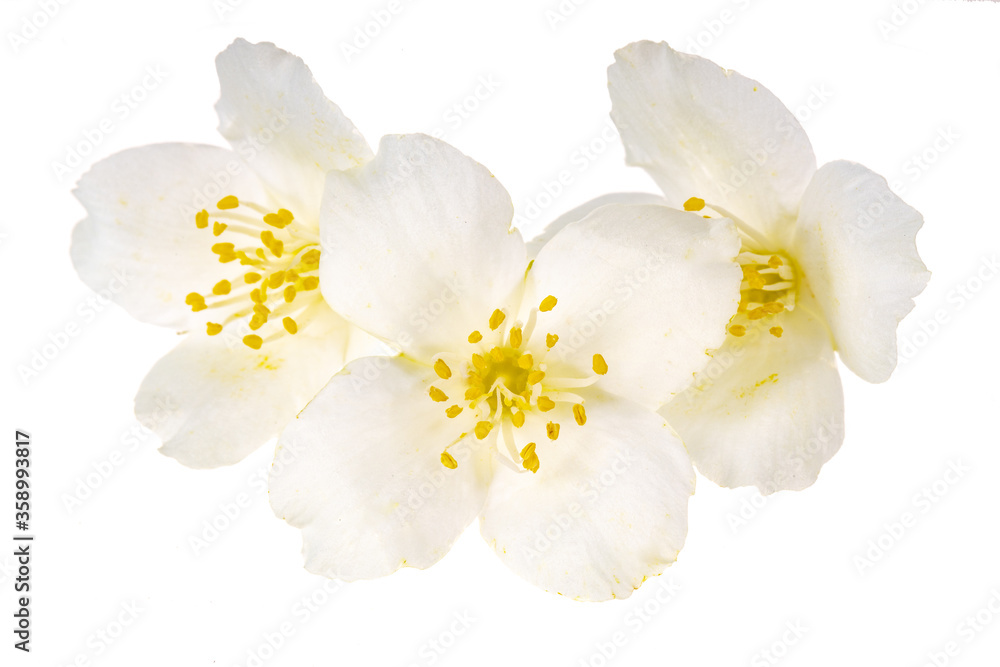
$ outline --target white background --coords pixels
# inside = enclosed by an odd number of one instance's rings
[[[388,0],[342,3],[248,0],[181,2],[65,1],[43,22],[40,1],[3,0],[0,270],[4,309],[0,538],[9,545],[15,427],[32,433],[34,494],[33,653],[12,650],[12,549],[0,547],[3,665],[253,665],[252,651],[267,665],[846,665],[923,665],[954,640],[954,656],[936,655],[938,665],[995,665],[1000,651],[1000,613],[982,612],[979,632],[964,619],[1000,601],[998,334],[998,206],[1000,6],[991,2],[932,1],[848,0],[583,1],[557,16],[558,2],[406,0],[388,25],[350,61],[342,49]],[[899,331],[905,360],[889,383],[871,387],[844,372],[848,437],[813,488],[762,498],[750,490],[723,490],[701,477],[690,507],[690,536],[677,564],[625,601],[581,604],[536,590],[505,569],[472,527],[439,565],[338,588],[301,569],[299,533],[271,515],[260,481],[269,463],[268,447],[234,468],[194,472],[157,453],[157,439],[139,429],[130,410],[134,393],[147,369],[177,341],[175,334],[137,323],[115,306],[94,310],[68,259],[70,229],[83,213],[69,189],[93,161],[130,146],[173,140],[221,144],[212,107],[219,92],[212,58],[237,36],[277,44],[303,57],[327,92],[375,146],[383,133],[443,130],[446,139],[490,168],[510,191],[529,235],[557,214],[605,191],[656,189],[644,173],[624,167],[622,146],[609,129],[606,71],[615,49],[637,39],[665,39],[759,80],[799,113],[821,163],[840,158],[856,160],[887,176],[927,220],[917,242],[934,278]],[[78,166],[58,175],[54,167],[106,117],[114,127]],[[79,331],[32,377],[21,372],[70,323]],[[538,197],[561,170],[572,172],[572,185],[554,198]],[[140,91],[147,68],[162,69],[164,81]],[[134,604],[138,617],[119,634],[116,623]],[[894,537],[887,528],[907,513],[914,521]],[[475,97],[481,77],[494,79],[496,91]],[[275,653],[264,638],[291,629]],[[122,94],[136,103],[124,119],[118,111]],[[212,540],[206,524],[229,525]],[[470,108],[459,124],[454,104]],[[67,497],[90,495],[68,508]],[[11,33],[31,37],[13,46]],[[98,631],[119,635],[106,644]]]

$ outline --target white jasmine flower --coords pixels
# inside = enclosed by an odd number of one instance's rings
[[[822,465],[838,450],[843,438],[843,396],[834,350],[847,367],[869,383],[886,381],[896,365],[896,328],[930,277],[915,248],[915,238],[923,217],[889,190],[886,180],[859,164],[837,160],[819,169],[805,131],[785,106],[761,84],[701,58],[676,52],[667,45],[640,41],[619,51],[609,73],[614,120],[624,141],[629,164],[643,167],[662,189],[668,205],[735,220],[741,233],[743,282],[739,307],[729,324],[729,336],[689,391],[664,407],[662,413],[683,437],[700,472],[723,486],[757,485],[763,493],[804,488],[814,482]]]
[[[576,598],[598,600],[624,596],[675,560],[686,535],[686,507],[694,486],[693,470],[680,440],[655,409],[686,386],[707,360],[706,350],[722,343],[727,321],[738,302],[738,235],[730,222],[656,206],[607,206],[563,229],[542,248],[530,266],[522,236],[510,226],[514,211],[507,192],[486,169],[440,141],[421,136],[385,137],[374,161],[356,170],[329,174],[321,219],[325,240],[320,286],[333,308],[357,325],[400,349],[401,357],[356,359],[329,383],[281,435],[270,483],[270,499],[275,512],[303,531],[306,568],[345,580],[383,576],[403,566],[425,568],[440,560],[470,521],[480,516],[482,535],[508,567],[538,586]]]
[[[339,108],[326,98],[302,60],[267,43],[255,45],[239,39],[216,58],[222,94],[217,106],[221,133],[232,148],[175,143],[129,149],[99,162],[81,179],[75,194],[88,213],[73,233],[72,260],[82,280],[97,290],[115,273],[126,276],[125,287],[115,298],[135,318],[191,334],[151,369],[136,398],[136,417],[163,438],[162,452],[191,467],[209,467],[234,463],[274,436],[349,359],[373,352],[374,341],[335,314],[320,298],[319,210],[326,171],[354,168],[373,158],[369,146]],[[160,408],[164,403],[173,409],[165,419]]]

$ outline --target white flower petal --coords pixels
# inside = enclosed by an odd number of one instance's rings
[[[666,200],[660,195],[645,193],[630,192],[626,193],[612,193],[600,196],[585,203],[563,214],[548,224],[542,232],[527,243],[530,258],[536,257],[541,248],[567,224],[581,220],[598,208],[611,204],[648,204],[667,205]]]
[[[889,190],[885,179],[859,164],[838,160],[825,165],[817,172],[804,196],[797,224],[794,255],[806,276],[832,332],[836,347],[844,363],[861,378],[871,382],[882,382],[889,378],[897,362],[896,327],[914,305],[913,300],[924,288],[930,275],[917,253],[915,237],[923,222],[922,216]]]
[[[828,332],[820,320],[806,312],[816,305],[802,298],[794,311],[783,314],[773,322],[784,329],[780,339],[767,332],[772,323],[748,330],[743,338],[730,337],[722,348],[713,353],[713,359],[689,389],[662,408],[660,412],[682,437],[699,471],[714,482],[725,487],[756,485],[765,495],[783,489],[801,490],[814,483],[823,464],[835,454],[844,439],[844,408],[842,388]]]
[[[210,468],[236,463],[275,436],[340,369],[347,360],[378,350],[379,342],[335,315],[324,306],[320,306],[325,313],[312,320],[309,326],[295,336],[285,335],[267,343],[259,350],[252,350],[226,331],[216,336],[194,333],[157,363],[146,376],[136,397],[135,412],[140,422],[163,440],[161,452],[192,468]]]
[[[327,98],[302,60],[270,43],[252,44],[242,39],[238,39],[215,59],[222,93],[216,107],[220,122],[219,131],[274,192],[275,198],[299,217],[314,212],[322,195],[323,177],[327,171],[349,169],[370,160],[373,153],[362,135],[336,105]]]
[[[334,578],[352,580],[384,576],[403,566],[427,568],[445,555],[456,538],[481,511],[489,481],[489,450],[481,442],[467,448],[463,441],[451,449],[459,463],[457,469],[444,468],[440,457],[446,446],[462,434],[462,424],[445,416],[444,405],[428,399],[428,386],[436,377],[430,369],[401,358],[366,358],[355,361],[329,383],[281,435],[270,480],[270,502],[276,514],[303,531],[305,566],[309,571]]]
[[[687,502],[694,489],[694,473],[682,443],[660,416],[626,400],[612,397],[587,401],[587,423],[582,427],[565,428],[557,441],[537,442],[536,449],[540,464],[537,473],[518,473],[498,465],[483,514],[480,532],[510,569],[539,587],[574,598],[596,601],[629,596],[647,577],[657,574],[674,561],[687,535]]]
[[[487,169],[444,143],[421,134],[383,137],[376,160],[352,172],[330,172],[320,221],[324,256],[320,267],[323,295],[335,310],[374,335],[394,343],[414,357],[426,360],[442,350],[454,350],[473,330],[485,328],[492,311],[516,301],[527,265],[525,246],[518,232],[510,228],[513,210],[509,195]]]
[[[697,197],[721,206],[766,235],[794,220],[800,198],[817,164],[805,132],[791,112],[763,85],[702,58],[674,51],[665,43],[642,42],[633,43],[616,53],[616,61],[609,69],[609,85],[613,104],[612,117],[622,136],[629,164],[645,168],[663,190],[671,204],[678,207],[690,197]]]
[[[569,224],[542,248],[529,274],[529,293],[535,297],[525,305],[536,305],[549,294],[559,301],[552,311],[539,314],[535,331],[540,335],[555,333],[560,339],[548,355],[590,375],[593,355],[601,353],[611,370],[599,381],[602,389],[655,409],[685,387],[708,360],[707,351],[721,345],[726,335],[726,325],[738,306],[741,272],[734,260],[741,245],[733,223],[725,219],[706,220],[697,215],[655,205],[610,205],[599,208],[582,221]]]
[[[203,208],[213,209],[220,195],[214,179],[221,173],[242,197],[266,201],[260,182],[232,151],[211,146],[173,143],[140,147],[123,151],[98,162],[82,177],[74,193],[89,215],[74,228],[71,251],[72,261],[82,280],[95,291],[110,292],[114,300],[139,320],[180,330],[202,326],[203,317],[192,313],[184,298],[191,292],[206,293],[219,279],[232,277],[232,265],[222,265],[210,249],[217,240],[209,229],[197,229],[194,214]]]

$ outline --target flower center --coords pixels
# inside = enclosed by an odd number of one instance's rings
[[[315,231],[297,224],[292,213],[284,208],[272,211],[252,202],[242,201],[230,195],[219,200],[214,211],[202,210],[195,215],[195,224],[200,229],[210,230],[213,239],[225,235],[229,242],[219,241],[210,246],[221,264],[234,264],[231,278],[220,280],[205,293],[193,292],[187,295],[185,302],[195,312],[214,309],[221,316],[205,323],[208,336],[218,335],[229,325],[240,322],[242,342],[251,349],[260,349],[263,344],[285,334],[295,335],[309,321],[308,309],[319,301],[319,241]],[[270,322],[272,331],[263,330]]]
[[[429,398],[438,403],[451,403],[445,410],[447,417],[454,419],[468,410],[474,415],[475,423],[473,431],[478,440],[484,440],[497,430],[503,445],[499,450],[515,469],[537,472],[540,464],[536,447],[538,441],[556,441],[560,434],[562,417],[569,418],[580,428],[587,422],[584,398],[571,390],[590,386],[609,370],[601,354],[593,355],[592,364],[594,375],[586,378],[554,376],[545,360],[548,352],[557,344],[559,337],[552,333],[545,334],[544,347],[540,340],[533,343],[532,337],[538,312],[548,312],[556,306],[557,298],[548,295],[530,314],[527,323],[514,322],[506,329],[507,313],[499,308],[491,315],[487,335],[476,329],[468,336],[466,349],[458,354],[437,354],[433,366],[438,379],[429,389]],[[448,450],[468,434],[464,433],[441,452],[441,462],[446,468],[456,469],[459,463]]]
[[[779,314],[794,310],[798,282],[794,268],[787,258],[778,253],[758,253],[745,250],[737,256],[743,273],[740,295],[741,299],[736,314],[731,318],[728,328],[729,333],[737,337],[743,337],[747,332],[748,328],[761,323],[769,327],[768,331],[771,335],[781,338],[784,329],[777,323]]]

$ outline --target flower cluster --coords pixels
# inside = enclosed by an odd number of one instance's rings
[[[276,436],[280,460],[269,480],[274,513],[302,531],[307,569],[346,580],[384,576],[403,566],[424,568],[436,563],[477,516],[482,535],[509,568],[543,589],[586,600],[623,597],[676,560],[687,534],[687,506],[698,470],[721,486],[757,485],[764,492],[808,487],[843,441],[843,399],[835,355],[866,381],[885,381],[895,365],[895,329],[928,279],[913,242],[922,217],[890,192],[884,180],[857,164],[837,161],[817,169],[808,139],[792,115],[763,85],[661,44],[635,43],[620,51],[609,72],[614,118],[631,163],[649,171],[663,194],[603,196],[559,219],[530,244],[514,226],[511,197],[487,169],[441,141],[422,135],[384,136],[375,153],[339,108],[326,98],[302,61],[272,45],[237,41],[218,56],[220,131],[231,148],[170,143],[128,150],[95,164],[75,191],[87,214],[73,234],[72,258],[82,280],[97,287],[115,270],[136,276],[116,298],[134,317],[188,334],[147,376],[135,400],[137,417],[162,437],[164,453],[193,468],[233,464]],[[872,225],[858,222],[876,201],[881,212]]]

